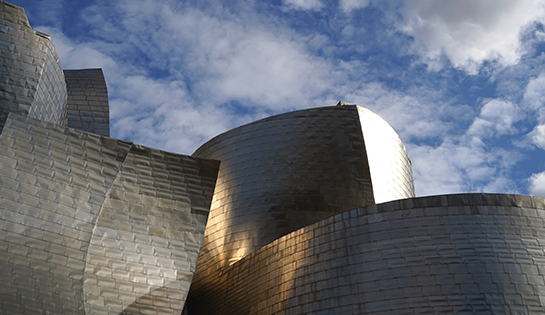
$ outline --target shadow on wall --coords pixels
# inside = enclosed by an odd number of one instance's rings
[[[146,294],[139,297],[131,304],[122,311],[119,315],[130,315],[153,314],[172,314],[177,312],[186,315],[186,313],[183,309],[189,288],[189,285],[184,293],[176,289],[170,289],[170,284],[176,284],[171,287],[179,287],[178,281],[172,281],[163,286],[165,287],[158,288]]]

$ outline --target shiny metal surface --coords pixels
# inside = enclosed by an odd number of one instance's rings
[[[35,118],[62,124],[65,119],[65,108],[67,95],[64,77],[55,49],[49,36],[31,29],[23,8],[1,0],[0,5],[0,43],[2,50],[0,85],[0,130],[3,125],[9,113],[13,112],[28,115]]]
[[[386,137],[394,136],[399,140],[391,128],[378,116],[365,113],[360,114],[357,106],[333,106],[296,111],[271,117],[231,130],[209,141],[195,152],[193,156],[221,160],[221,165],[208,223],[194,281],[192,285],[192,292],[215,290],[218,275],[242,258],[285,234],[335,214],[357,207],[376,203],[372,192],[384,190],[383,198],[404,198],[414,196],[410,161],[398,161],[390,173],[382,172],[375,176],[388,175],[384,182],[389,183],[401,176],[409,174],[399,185],[390,188],[383,185],[376,190],[369,171],[368,152],[362,134],[360,120],[363,115],[369,128],[378,126],[380,132],[387,131]],[[388,139],[379,149],[375,144],[373,157],[394,163],[396,158],[409,159],[402,144]],[[409,172],[398,165],[409,166]]]
[[[404,145],[397,134],[389,124],[376,114],[369,110],[359,106],[357,106],[358,113],[362,129],[363,137],[367,152],[375,202],[380,203],[406,198],[410,198],[415,196],[414,184],[411,161]]]
[[[84,69],[80,70],[64,70],[64,73],[68,94],[66,109],[67,126],[73,128],[90,132],[105,136],[110,136],[109,129],[109,108],[107,86],[101,69]]]
[[[0,244],[5,254],[0,256],[0,309],[7,314],[121,314],[170,314],[181,313],[195,267],[205,227],[219,166],[218,162],[154,150],[128,142],[105,137],[11,113],[0,137]]]
[[[213,290],[190,294],[188,314],[238,314],[495,314],[544,314],[545,270],[545,200],[528,196],[485,194],[462,194],[406,199],[351,210],[323,220],[286,235],[245,257],[218,276]]]
[[[66,113],[67,91],[64,74],[58,57],[50,37],[41,33],[37,33],[48,40],[47,45],[46,59],[42,70],[34,99],[28,113],[29,117],[62,125],[66,125]]]

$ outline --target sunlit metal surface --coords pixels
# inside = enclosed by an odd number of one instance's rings
[[[220,162],[169,153],[136,145],[130,142],[109,138],[11,113],[0,137],[0,244],[4,252],[0,261],[0,301],[2,311],[11,314],[118,314],[176,314],[182,311],[195,268]]]
[[[515,314],[543,314],[543,293],[545,289],[545,200],[526,196],[486,194],[462,194],[437,196],[400,200],[351,210],[295,231],[271,243],[242,259],[218,277],[213,291],[190,293],[189,314],[225,315],[258,314]]]
[[[368,154],[362,133],[361,115],[369,127],[378,126],[380,132],[388,131],[387,136],[396,136],[392,129],[386,129],[384,120],[373,114],[359,113],[357,106],[332,106],[296,111],[267,118],[229,131],[209,141],[195,152],[194,156],[212,159],[221,161],[218,179],[195,277],[192,286],[192,291],[214,290],[218,274],[242,258],[285,234],[340,212],[375,203],[373,181],[369,171]],[[404,147],[389,139],[379,149],[375,144],[372,148],[379,151],[372,155],[394,164],[394,158],[408,159]],[[395,184],[392,191],[381,185],[379,190],[384,198],[409,197],[415,195],[412,186],[412,174],[410,170],[399,175],[411,174],[398,186],[408,188],[397,193]],[[400,173],[399,165],[410,167],[410,161],[400,161],[393,165],[395,169],[389,173],[383,172],[375,176],[387,175],[387,183],[399,178],[389,175]]]
[[[376,203],[380,203],[405,198],[409,198],[415,196],[412,166],[409,156],[404,145],[397,134],[389,124],[380,117],[371,111],[362,107],[358,106],[357,107],[368,157],[374,195]]]

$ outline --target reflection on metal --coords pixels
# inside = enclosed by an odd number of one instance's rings
[[[189,314],[225,315],[254,314],[474,314],[543,314],[542,300],[545,289],[545,241],[545,200],[526,196],[486,194],[462,194],[406,199],[356,209],[325,219],[284,236],[247,256],[217,277],[213,291],[190,292]]]
[[[367,153],[373,187],[373,191],[376,203],[380,203],[415,196],[412,169],[412,165],[409,157],[404,145],[397,134],[389,124],[380,117],[371,111],[362,107],[358,106],[357,107]]]
[[[410,158],[396,133],[385,121],[367,109],[341,101],[338,106],[309,109],[273,116],[229,131],[207,142],[191,157],[159,151],[109,137],[107,91],[100,68],[63,72],[49,36],[32,30],[22,8],[0,0],[0,48],[5,65],[0,70],[0,130],[7,123],[0,136],[0,246],[5,254],[0,257],[0,310],[8,314],[180,314],[190,286],[189,314],[437,314],[545,314],[545,199],[511,195],[469,194],[415,198]]]
[[[387,132],[387,136],[399,140],[396,134],[381,118],[354,105],[335,106],[296,111],[267,118],[232,130],[220,135],[206,143],[193,154],[198,157],[220,160],[221,164],[210,215],[191,292],[214,290],[218,275],[244,257],[281,236],[332,215],[365,205],[375,204],[376,198],[372,195],[378,193],[383,201],[414,196],[410,162],[403,145],[389,138],[379,147],[372,142],[373,157],[392,163],[395,168],[390,173],[378,172],[376,176],[388,176],[375,188],[375,180],[369,170],[373,165],[368,160],[371,155],[362,129],[378,127],[380,132]],[[388,187],[384,185],[401,179],[397,186]],[[406,159],[407,161],[395,161],[395,159]],[[380,141],[376,136],[372,141]],[[363,121],[369,125],[363,127]]]

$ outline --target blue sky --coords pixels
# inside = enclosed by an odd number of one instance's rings
[[[52,36],[63,67],[69,69],[103,67],[109,90],[112,136],[152,147],[190,155],[200,144],[221,132],[266,116],[303,108],[334,105],[340,100],[361,105],[377,113],[393,126],[405,144],[412,160],[417,195],[469,192],[493,192],[529,194],[545,198],[545,3],[541,0],[422,0],[388,1],[358,0],[184,1],[154,0],[81,1],[65,0],[11,0],[25,8],[32,27]]]

